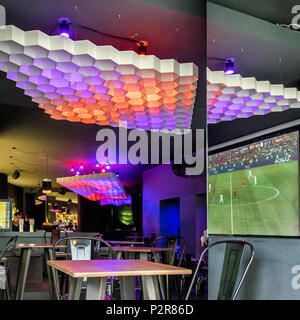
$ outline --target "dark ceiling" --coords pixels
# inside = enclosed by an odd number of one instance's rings
[[[287,87],[299,87],[300,76],[300,32],[278,26],[274,23],[278,22],[286,23],[291,20],[291,8],[298,2],[294,1],[271,1],[267,0],[259,1],[225,1],[217,0],[207,2],[207,65],[212,70],[223,70],[224,62],[216,59],[235,57],[236,72],[245,77],[254,77],[258,80],[263,81],[268,80],[272,84],[282,84]],[[300,118],[299,108],[276,113],[271,113],[265,116],[256,116],[245,119],[238,119],[231,121],[208,125],[208,132],[209,146],[214,145],[286,122]]]
[[[76,25],[83,25],[114,35],[139,40],[146,40],[149,44],[147,54],[154,54],[160,58],[173,58],[180,62],[193,62],[200,67],[200,72],[205,82],[205,49],[206,37],[203,3],[191,0],[184,1],[176,0],[116,0],[112,1],[100,0],[79,1],[71,0],[21,0],[0,0],[0,4],[5,6],[7,14],[6,24],[12,24],[24,30],[32,30],[39,29],[49,35],[60,17],[68,17],[72,23],[71,27],[73,40],[87,39],[98,45],[112,45],[120,50],[136,50],[137,46],[134,42],[107,37],[76,27]],[[19,179],[13,180],[9,177],[10,182],[17,185],[29,187],[36,186],[41,181],[38,172],[42,171],[41,175],[45,176],[45,166],[38,165],[41,159],[45,164],[45,157],[19,151],[40,152],[48,149],[49,157],[49,175],[55,182],[55,178],[68,175],[68,167],[77,163],[96,163],[96,151],[99,144],[96,140],[96,133],[102,127],[95,125],[89,125],[53,120],[47,115],[19,89],[15,87],[15,83],[6,79],[5,74],[1,72],[0,79],[0,172],[11,174],[16,167],[23,170]],[[113,165],[112,170],[120,172],[120,179],[125,187],[134,187],[142,184],[142,172],[152,166],[142,165]],[[196,39],[197,43],[191,51],[191,45]],[[205,92],[204,84],[200,89]],[[13,152],[12,147],[18,148]]]
[[[237,0],[210,0],[208,1],[237,11],[238,11],[257,18],[276,24],[276,23],[283,24],[290,24],[292,17],[291,9],[294,5],[298,5],[300,1],[294,0],[243,0],[245,1]]]

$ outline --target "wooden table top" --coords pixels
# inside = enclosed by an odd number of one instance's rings
[[[111,249],[115,251],[130,252],[142,252],[151,253],[167,251],[172,251],[175,249],[173,248],[168,248],[152,247],[148,247],[130,246],[122,246],[116,247],[118,246],[111,247],[113,248]],[[107,250],[107,247],[103,247],[100,249],[104,250]]]
[[[50,243],[34,243],[30,244],[26,243],[18,243],[20,244],[16,244],[16,249],[29,248],[53,248],[54,244]],[[55,247],[60,248],[64,248],[67,246],[63,245],[58,245]]]
[[[74,278],[90,277],[127,276],[141,276],[164,275],[175,275],[192,274],[192,270],[190,269],[172,266],[164,264],[140,260],[131,260],[126,260],[51,260],[47,262],[50,266],[69,275]]]
[[[108,240],[105,242],[108,242],[110,244],[122,244],[127,245],[125,244],[130,245],[142,245],[145,243],[142,241],[125,241],[121,240],[123,241],[112,240]]]

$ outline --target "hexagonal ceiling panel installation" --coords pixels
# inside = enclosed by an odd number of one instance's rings
[[[240,74],[227,75],[222,71],[212,71],[207,68],[207,123],[217,123],[223,121],[231,121],[238,118],[248,118],[257,115],[265,115],[271,112],[279,112],[293,108],[300,108],[300,92],[295,88],[286,88],[281,84],[272,84],[268,81],[258,81],[252,77],[243,78]]]
[[[192,63],[179,63],[173,59],[167,59],[161,60],[152,55],[142,57],[133,51],[120,51],[111,46],[97,46],[87,40],[75,41],[59,36],[49,36],[37,30],[33,31],[24,31],[13,26],[0,27],[0,70],[7,72],[7,78],[16,82],[16,86],[24,90],[24,94],[30,96],[52,119],[92,124],[118,126],[122,125],[128,128],[137,128],[146,130],[161,129],[169,130],[190,128],[196,92],[198,75],[198,67]]]
[[[119,180],[114,173],[100,173],[96,174],[84,175],[57,178],[57,183],[70,190],[92,201],[103,200],[107,200],[100,204],[112,203],[118,200],[119,202],[124,199],[124,203],[128,197],[123,186]]]

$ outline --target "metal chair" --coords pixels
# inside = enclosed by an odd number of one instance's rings
[[[175,254],[174,265],[180,267],[185,261],[184,256],[185,258],[186,246],[186,242],[184,238],[182,237],[177,237],[177,244]],[[181,296],[181,289],[183,282],[183,277],[185,276],[174,276],[169,279],[174,280],[173,283],[180,296]]]
[[[179,246],[176,251],[175,260],[176,267],[177,266],[181,266],[184,259],[184,257],[186,249],[186,242],[184,238],[182,237],[180,237],[178,238]]]
[[[226,244],[225,254],[224,259],[221,278],[217,300],[235,300],[238,293],[246,275],[251,264],[254,256],[254,249],[252,244],[246,241],[242,240],[222,240],[209,244],[207,247],[202,253],[195,269],[192,280],[189,287],[185,300],[188,300],[200,267],[203,257],[208,250],[217,245]],[[239,281],[237,281],[238,274],[241,264],[241,259],[243,255],[246,246],[250,247],[250,254],[247,260],[246,266]]]
[[[61,258],[68,260],[87,260],[102,259],[106,258],[109,259],[114,259],[114,254],[111,245],[103,239],[99,237],[90,237],[78,236],[76,237],[69,237],[61,238],[57,241],[55,243],[52,250],[54,260]],[[55,285],[56,295],[57,299],[62,300],[65,295],[65,292],[63,292],[63,285],[58,283],[59,273],[56,269],[54,269],[55,277]],[[113,283],[112,278],[109,283],[108,290],[113,291],[112,287]],[[62,249],[58,246],[64,244],[66,245],[65,249]],[[67,282],[65,286],[67,289]],[[63,254],[59,253],[63,252]],[[105,248],[105,250],[102,249]]]
[[[176,252],[177,245],[179,237],[175,236],[171,236],[167,235],[169,236],[160,236],[155,239],[154,244],[155,247],[162,247],[171,248],[174,250],[166,252],[163,256],[162,254],[162,263],[168,264],[170,265],[174,265]]]
[[[13,251],[14,247],[15,248],[18,237],[19,236],[14,236],[10,238],[4,247],[4,248],[0,254],[0,266],[1,264],[4,268],[5,285],[4,294],[6,300],[11,300],[11,295],[12,289],[11,291],[10,277],[9,270],[7,266],[7,261],[6,257],[5,257],[7,253]]]
[[[207,270],[208,270],[207,266],[208,264],[207,260],[207,256],[204,256],[201,263],[195,278],[196,283],[195,288],[195,292],[197,297],[198,296],[198,292],[202,287],[203,289],[202,284],[208,280],[208,274]],[[198,261],[194,255],[189,253],[185,253],[187,254],[184,254],[184,258],[182,264],[183,267],[193,270],[193,273],[196,268]],[[191,279],[193,275],[183,275],[180,277],[179,288],[179,293],[180,299],[183,295],[183,290],[186,285],[186,282],[190,279]]]
[[[161,262],[165,264],[174,265],[176,254],[176,250],[179,237],[175,236],[169,236],[160,236],[156,238],[154,242],[154,246],[159,247],[161,247],[172,248],[173,250],[165,252],[164,251],[161,255]],[[167,275],[166,274],[165,278],[167,301],[169,298],[169,276]]]

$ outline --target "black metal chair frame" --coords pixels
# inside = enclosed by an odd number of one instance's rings
[[[70,242],[74,240],[90,240],[92,245],[94,241],[96,246],[92,247],[95,250],[91,252],[91,259],[93,259],[97,258],[97,253],[100,252],[101,243],[103,243],[108,249],[108,259],[113,259],[114,257],[114,253],[110,244],[103,239],[99,237],[92,237],[76,236],[72,237],[66,236],[65,238],[61,238],[55,242],[55,243],[52,250],[53,259],[57,261],[56,249],[58,249],[58,245],[63,243],[64,242]],[[58,273],[56,269],[55,271],[56,276],[55,283],[55,288],[58,299],[62,300],[62,293],[61,295],[62,287],[62,282],[60,286],[58,284]],[[68,251],[69,246],[67,244],[64,257],[67,261],[69,256],[71,256]],[[113,281],[111,281],[111,286],[113,286]],[[63,279],[64,281],[64,276]]]
[[[224,244],[239,244],[243,245],[243,249],[243,253],[246,245],[250,248],[250,253],[244,272],[243,272],[241,277],[236,286],[236,288],[232,293],[232,300],[235,300],[243,282],[251,264],[253,260],[254,254],[254,250],[253,245],[249,242],[242,240],[222,240],[220,241],[214,242],[208,245],[206,249],[203,251],[197,264],[197,266],[194,272],[193,277],[190,284],[185,300],[188,300],[192,289],[202,261],[203,257],[208,250],[217,245]],[[240,268],[240,263],[239,266]]]
[[[170,265],[174,265],[175,260],[176,248],[179,237],[175,236],[160,236],[156,238],[154,242],[154,246],[157,246],[159,240],[164,239],[166,239],[166,247],[168,247],[170,243],[167,242],[170,241],[174,243],[174,250],[170,252],[167,252],[165,256],[165,260],[164,262]]]
[[[170,247],[170,243],[173,247],[174,245],[174,250],[169,252],[166,252],[162,254],[162,263],[165,263],[170,265],[174,265],[175,261],[176,253],[176,249],[178,241],[180,238],[177,236],[167,235],[169,236],[160,236],[154,239],[154,246],[157,246],[159,240],[164,239],[166,240],[166,247]],[[168,301],[169,298],[169,277],[167,274],[165,277],[166,293],[166,297]]]

